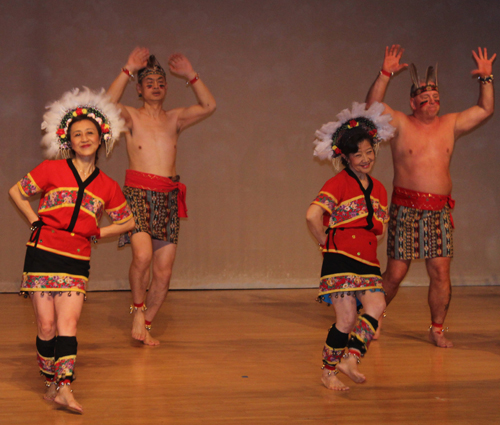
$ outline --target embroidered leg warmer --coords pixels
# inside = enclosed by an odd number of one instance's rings
[[[358,315],[358,322],[350,336],[348,344],[348,353],[353,355],[358,358],[363,357],[366,352],[378,326],[378,320],[367,314]]]
[[[77,341],[76,336],[58,336],[57,338],[55,352],[55,376],[58,383],[62,381],[73,381],[74,377],[74,372],[77,350]]]
[[[42,340],[37,336],[36,340],[37,356],[38,365],[40,370],[41,375],[45,376],[46,380],[50,382],[54,381],[54,374],[55,369],[54,360],[56,341],[56,336],[50,340]]]
[[[336,328],[335,324],[333,324],[329,331],[323,351],[323,363],[325,368],[331,370],[335,370],[336,366],[339,362],[343,354],[349,338],[349,334],[341,332]]]

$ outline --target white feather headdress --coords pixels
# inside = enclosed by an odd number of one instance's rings
[[[41,127],[45,132],[41,142],[42,146],[45,150],[44,154],[48,159],[63,158],[69,158],[71,146],[67,132],[69,125],[74,118],[80,115],[85,115],[94,119],[97,123],[101,125],[101,129],[106,148],[106,156],[108,156],[112,149],[115,141],[119,136],[121,132],[126,130],[125,123],[120,114],[120,110],[110,99],[103,88],[98,92],[91,91],[89,88],[85,87],[81,90],[76,88],[63,94],[62,98],[46,106],[47,111],[44,115]]]
[[[391,114],[382,114],[384,110],[384,105],[375,101],[367,110],[365,103],[360,103],[354,102],[351,109],[345,109],[337,115],[338,121],[326,123],[320,129],[315,132],[316,139],[313,142],[315,146],[314,155],[323,160],[333,160],[340,157],[341,152],[337,144],[345,132],[351,129],[359,126],[372,136],[377,146],[379,142],[389,140],[394,136],[395,128],[388,123],[392,120]]]

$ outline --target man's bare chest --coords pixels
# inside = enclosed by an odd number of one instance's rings
[[[393,144],[393,152],[403,156],[424,157],[438,157],[449,158],[452,154],[454,146],[454,136],[453,131],[444,125],[424,127],[424,128],[413,125],[408,125],[397,137]]]

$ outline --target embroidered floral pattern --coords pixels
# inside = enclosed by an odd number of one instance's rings
[[[330,347],[326,344],[325,344],[322,355],[323,357],[323,363],[331,367],[335,367],[340,361],[344,352],[345,348],[346,347],[343,347],[339,349],[335,349]]]
[[[78,276],[73,276],[65,274],[47,274],[25,273],[24,272],[21,286],[21,290],[36,291],[68,291],[70,290],[85,293],[87,280],[86,278]]]
[[[83,197],[82,202],[81,208],[86,210],[92,213],[95,217],[98,223],[101,218],[104,210],[104,206],[101,200],[92,196],[85,192]]]
[[[330,227],[338,226],[339,224],[359,218],[364,217],[368,215],[368,209],[364,197],[354,198],[337,205],[333,197],[325,192],[320,192],[314,202],[324,205],[333,214],[330,218]],[[380,202],[378,199],[371,197],[372,205],[374,209],[374,216],[380,221],[386,223],[389,219],[388,208],[381,206]]]
[[[74,206],[76,202],[78,194],[78,188],[73,189],[65,189],[55,190],[46,194],[42,200],[39,210],[41,212],[47,209],[51,209],[60,206]],[[98,222],[102,216],[104,209],[104,205],[100,199],[90,195],[89,193],[85,192],[82,201],[81,208],[86,210],[96,217]]]
[[[358,321],[352,333],[352,335],[356,337],[363,345],[363,348],[360,350],[362,355],[365,353],[374,335],[374,330],[371,324],[362,316],[358,316]]]
[[[386,224],[389,220],[389,216],[388,207],[382,207],[379,200],[372,197],[371,196],[371,200],[374,210],[374,216],[380,221]]]
[[[48,378],[52,378],[53,377],[55,372],[54,371],[55,366],[54,365],[54,357],[44,357],[37,352],[37,357],[38,365],[42,374]]]
[[[353,290],[351,291],[345,291],[334,293],[323,293],[319,295],[316,299],[319,303],[323,303],[324,302],[329,306],[333,304],[333,302],[332,298],[340,296],[338,295],[340,294],[346,296],[351,296],[356,297],[360,292],[363,296],[366,292],[366,290]],[[381,288],[375,288],[373,289],[369,289],[369,292],[381,292],[385,294],[384,290]]]
[[[54,191],[48,193],[42,198],[41,203],[39,207],[39,212],[59,206],[64,205],[74,205],[77,197],[77,189],[62,189]]]
[[[28,174],[20,180],[19,184],[20,184],[24,192],[27,196],[31,196],[39,192],[39,190],[37,186],[34,182],[29,174]]]
[[[327,211],[331,213],[334,209],[337,204],[337,202],[333,196],[326,192],[320,192],[313,202],[319,204],[324,207]]]
[[[67,356],[59,358],[55,362],[55,371],[56,381],[60,381],[64,379],[71,379],[73,376],[76,358],[76,355],[70,355],[72,356]]]
[[[78,195],[78,188],[73,189],[65,189],[55,190],[47,194],[43,197],[39,208],[39,212],[61,206],[74,206]],[[81,208],[87,210],[95,217],[97,222],[99,222],[104,212],[104,203],[98,198],[93,196],[85,191],[82,201]],[[124,220],[132,214],[126,202],[117,209],[110,210],[109,214],[113,221],[114,222],[120,222]]]
[[[127,203],[125,202],[124,204],[117,209],[115,209],[107,211],[113,222],[118,223],[119,223],[125,220],[132,215],[132,213]]]
[[[343,291],[360,290],[379,288],[382,289],[382,280],[380,276],[373,275],[363,276],[352,274],[347,275],[343,274],[341,275],[333,275],[325,276],[321,279],[319,288],[320,294],[324,293],[339,292]]]
[[[356,198],[343,202],[336,207],[330,218],[330,227],[333,227],[342,223],[368,215],[368,210],[366,206],[366,203],[363,197],[359,197],[361,198]]]

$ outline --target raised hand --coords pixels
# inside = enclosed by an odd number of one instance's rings
[[[189,79],[193,78],[196,74],[193,69],[192,65],[186,57],[180,53],[173,53],[169,58],[168,64],[169,68],[172,73],[184,78]]]
[[[487,48],[482,49],[478,46],[478,53],[471,51],[477,66],[477,69],[471,71],[471,75],[477,75],[481,77],[486,77],[492,74],[492,64],[496,57],[496,53],[488,60],[487,53]]]
[[[392,45],[390,49],[386,45],[384,60],[382,68],[385,71],[391,73],[396,73],[408,67],[407,63],[399,64],[404,50],[400,45]]]
[[[130,72],[134,73],[143,68],[146,67],[148,58],[150,57],[149,49],[144,47],[136,47],[129,56],[126,67]]]

